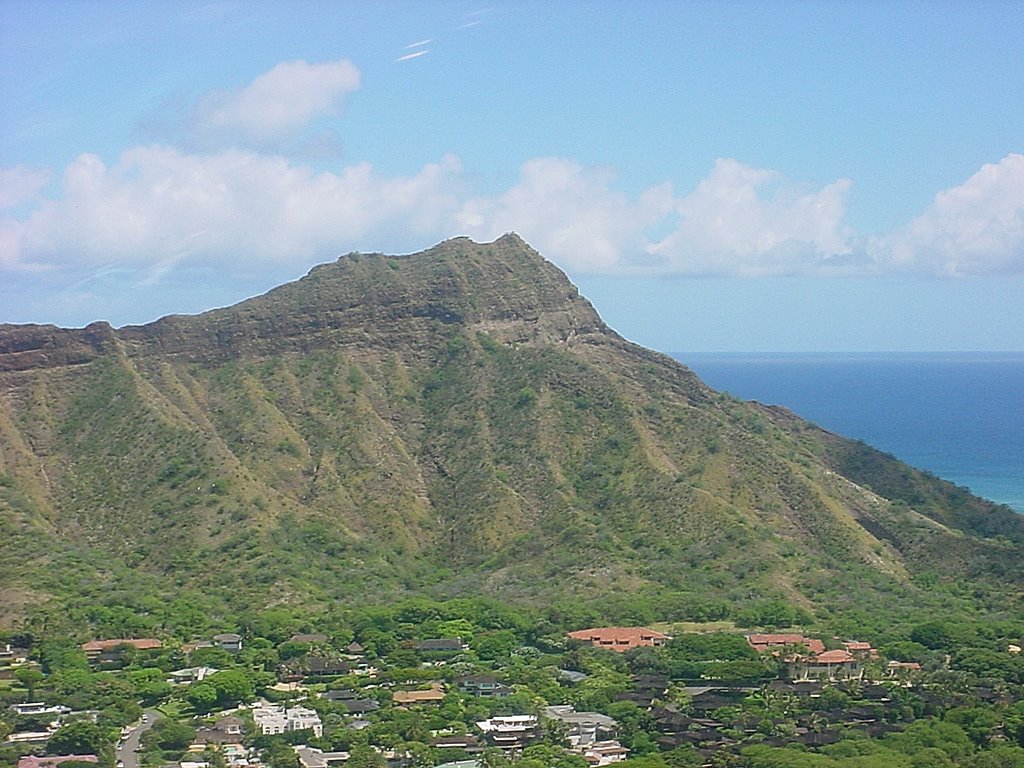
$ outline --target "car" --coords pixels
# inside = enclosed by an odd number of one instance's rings
[[[124,768],[124,764],[125,765],[123,760],[118,760],[116,764],[116,768]]]

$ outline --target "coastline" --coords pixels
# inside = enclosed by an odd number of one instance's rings
[[[740,398],[784,406],[825,429],[865,442],[904,461],[1024,514],[1024,373],[1024,352],[802,352],[796,353],[704,352],[671,354],[711,386]]]

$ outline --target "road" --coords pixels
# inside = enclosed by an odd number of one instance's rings
[[[116,751],[117,768],[139,768],[139,755],[137,751],[140,746],[142,734],[152,726],[158,718],[163,716],[155,710],[148,710],[144,712],[141,722],[132,727],[127,736],[119,741]]]

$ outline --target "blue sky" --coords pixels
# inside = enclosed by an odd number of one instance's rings
[[[373,2],[72,2],[2,0],[0,12],[0,321],[80,326],[99,318],[120,326],[235,303],[355,249],[407,253],[460,234],[487,241],[513,229],[569,274],[612,326],[631,339],[667,352],[725,351],[1024,350],[1024,56],[1020,54],[1024,7],[1020,2]]]

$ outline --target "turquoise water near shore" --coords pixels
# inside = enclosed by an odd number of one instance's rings
[[[679,353],[673,355],[713,387],[740,398],[781,405],[828,430],[860,440],[1017,511],[1024,512],[1024,353],[808,353],[804,354],[736,353]]]

